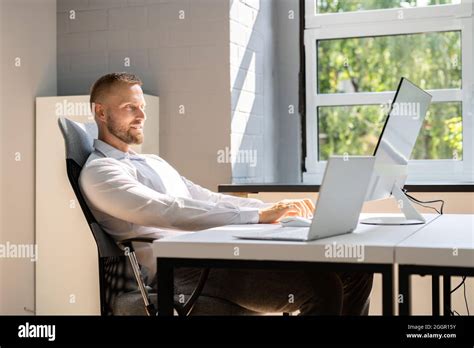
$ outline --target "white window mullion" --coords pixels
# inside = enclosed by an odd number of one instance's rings
[[[318,125],[316,111],[316,100],[314,97],[317,93],[317,68],[318,64],[316,51],[317,47],[313,32],[305,31],[304,37],[306,57],[306,99],[306,150],[305,167],[307,173],[313,173],[317,171],[318,157]],[[303,181],[308,180],[305,173],[303,175]]]
[[[460,8],[459,12],[460,10],[461,15],[458,16],[467,18],[472,17],[474,16],[474,0],[461,0]]]
[[[432,101],[433,102],[445,102],[458,101],[462,101],[463,97],[463,90],[459,89],[439,89],[437,90],[427,90],[427,92],[431,94],[433,96]]]
[[[409,22],[431,19],[450,18],[457,17],[459,18],[472,16],[472,1],[468,0],[462,4],[432,5],[423,7],[403,8],[378,9],[372,10],[355,11],[338,13],[331,13],[315,14],[316,10],[316,1],[310,1],[313,3],[306,6],[306,28],[319,28],[327,26],[332,27],[349,24],[373,22],[379,24],[381,22],[385,24],[392,22],[396,23],[400,26],[405,26]]]
[[[461,30],[461,19],[450,17],[446,18],[418,20],[409,23],[391,22],[381,24],[376,22],[357,23],[341,26],[328,26],[305,30],[314,32],[314,36],[321,40],[326,39],[337,39],[357,37],[364,37],[385,36],[407,34],[418,34],[436,32]]]
[[[314,23],[317,6],[317,3],[316,5],[317,0],[305,0],[305,28],[307,28],[314,27]]]
[[[358,105],[367,105],[378,104],[380,105],[389,103],[394,97],[394,92],[380,92],[376,93],[369,92],[365,93],[350,93],[328,94],[316,94],[315,99],[317,106],[335,106]]]
[[[363,105],[384,104],[391,103],[394,97],[395,91],[388,91],[386,92],[372,92],[350,93],[326,94],[317,94],[314,96],[315,102],[317,106],[330,106],[353,105]],[[462,90],[458,89],[445,89],[441,90],[427,90],[433,97],[432,102],[441,102],[462,101]]]
[[[468,19],[463,19],[462,43],[462,77],[463,97],[462,101],[463,119],[463,152],[464,172],[466,173],[466,177],[470,177],[474,181],[474,70],[473,66],[474,60],[474,26],[472,17]]]

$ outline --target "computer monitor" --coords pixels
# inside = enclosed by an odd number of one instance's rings
[[[432,96],[405,78],[401,78],[392,104],[374,152],[376,158],[374,170],[366,197],[366,201],[385,199],[393,196],[397,201],[398,205],[405,217],[385,217],[365,219],[359,222],[367,224],[388,225],[424,224],[426,220],[413,206],[402,190],[407,178],[408,163],[429,106],[431,102]]]

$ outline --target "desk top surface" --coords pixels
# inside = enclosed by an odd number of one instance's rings
[[[359,224],[357,229],[353,233],[307,242],[287,241],[249,240],[238,239],[232,236],[236,232],[273,229],[279,226],[274,224],[230,225],[194,232],[185,232],[181,235],[158,240],[153,243],[154,256],[173,258],[226,259],[289,261],[330,262],[373,263],[392,264],[394,260],[394,247],[414,233],[436,221],[438,215],[428,214],[424,215],[428,222],[424,225],[398,226],[376,226]],[[396,214],[362,214],[361,218],[373,216],[384,216]]]
[[[446,214],[441,216],[433,223],[420,230],[397,245],[395,252],[397,263],[402,264],[437,266],[470,267],[474,267],[474,215],[466,214]]]
[[[289,183],[244,183],[242,184],[224,184],[218,185],[218,192],[225,193],[234,193],[238,192],[243,193],[278,192],[319,192],[321,185],[317,184]],[[410,192],[474,192],[474,182],[427,182],[423,183],[409,182],[403,187]]]

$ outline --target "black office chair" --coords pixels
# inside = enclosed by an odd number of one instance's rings
[[[154,238],[132,238],[119,243],[123,251],[117,244],[99,225],[88,207],[80,190],[78,180],[82,168],[93,149],[93,139],[97,137],[97,127],[95,123],[78,123],[65,118],[58,118],[58,124],[65,141],[67,174],[71,185],[78,200],[97,244],[99,260],[99,279],[101,315],[156,315],[156,294],[151,294],[151,298],[143,279],[133,246],[131,242],[153,242]],[[258,313],[243,308],[225,300],[200,295],[208,275],[209,270],[205,269],[202,272],[196,288],[188,298],[184,305],[175,304],[175,309],[179,316],[194,315],[254,315]],[[139,306],[141,301],[146,313],[143,313],[143,306]]]

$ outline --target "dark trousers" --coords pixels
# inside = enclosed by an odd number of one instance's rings
[[[299,311],[300,315],[367,315],[369,308],[369,298],[372,287],[373,275],[364,273],[343,273],[283,270],[215,269],[211,269],[202,294],[210,297],[214,297],[226,300],[253,311],[262,313],[293,312]],[[187,296],[193,291],[197,283],[201,270],[193,268],[177,268],[175,272],[175,294]]]

